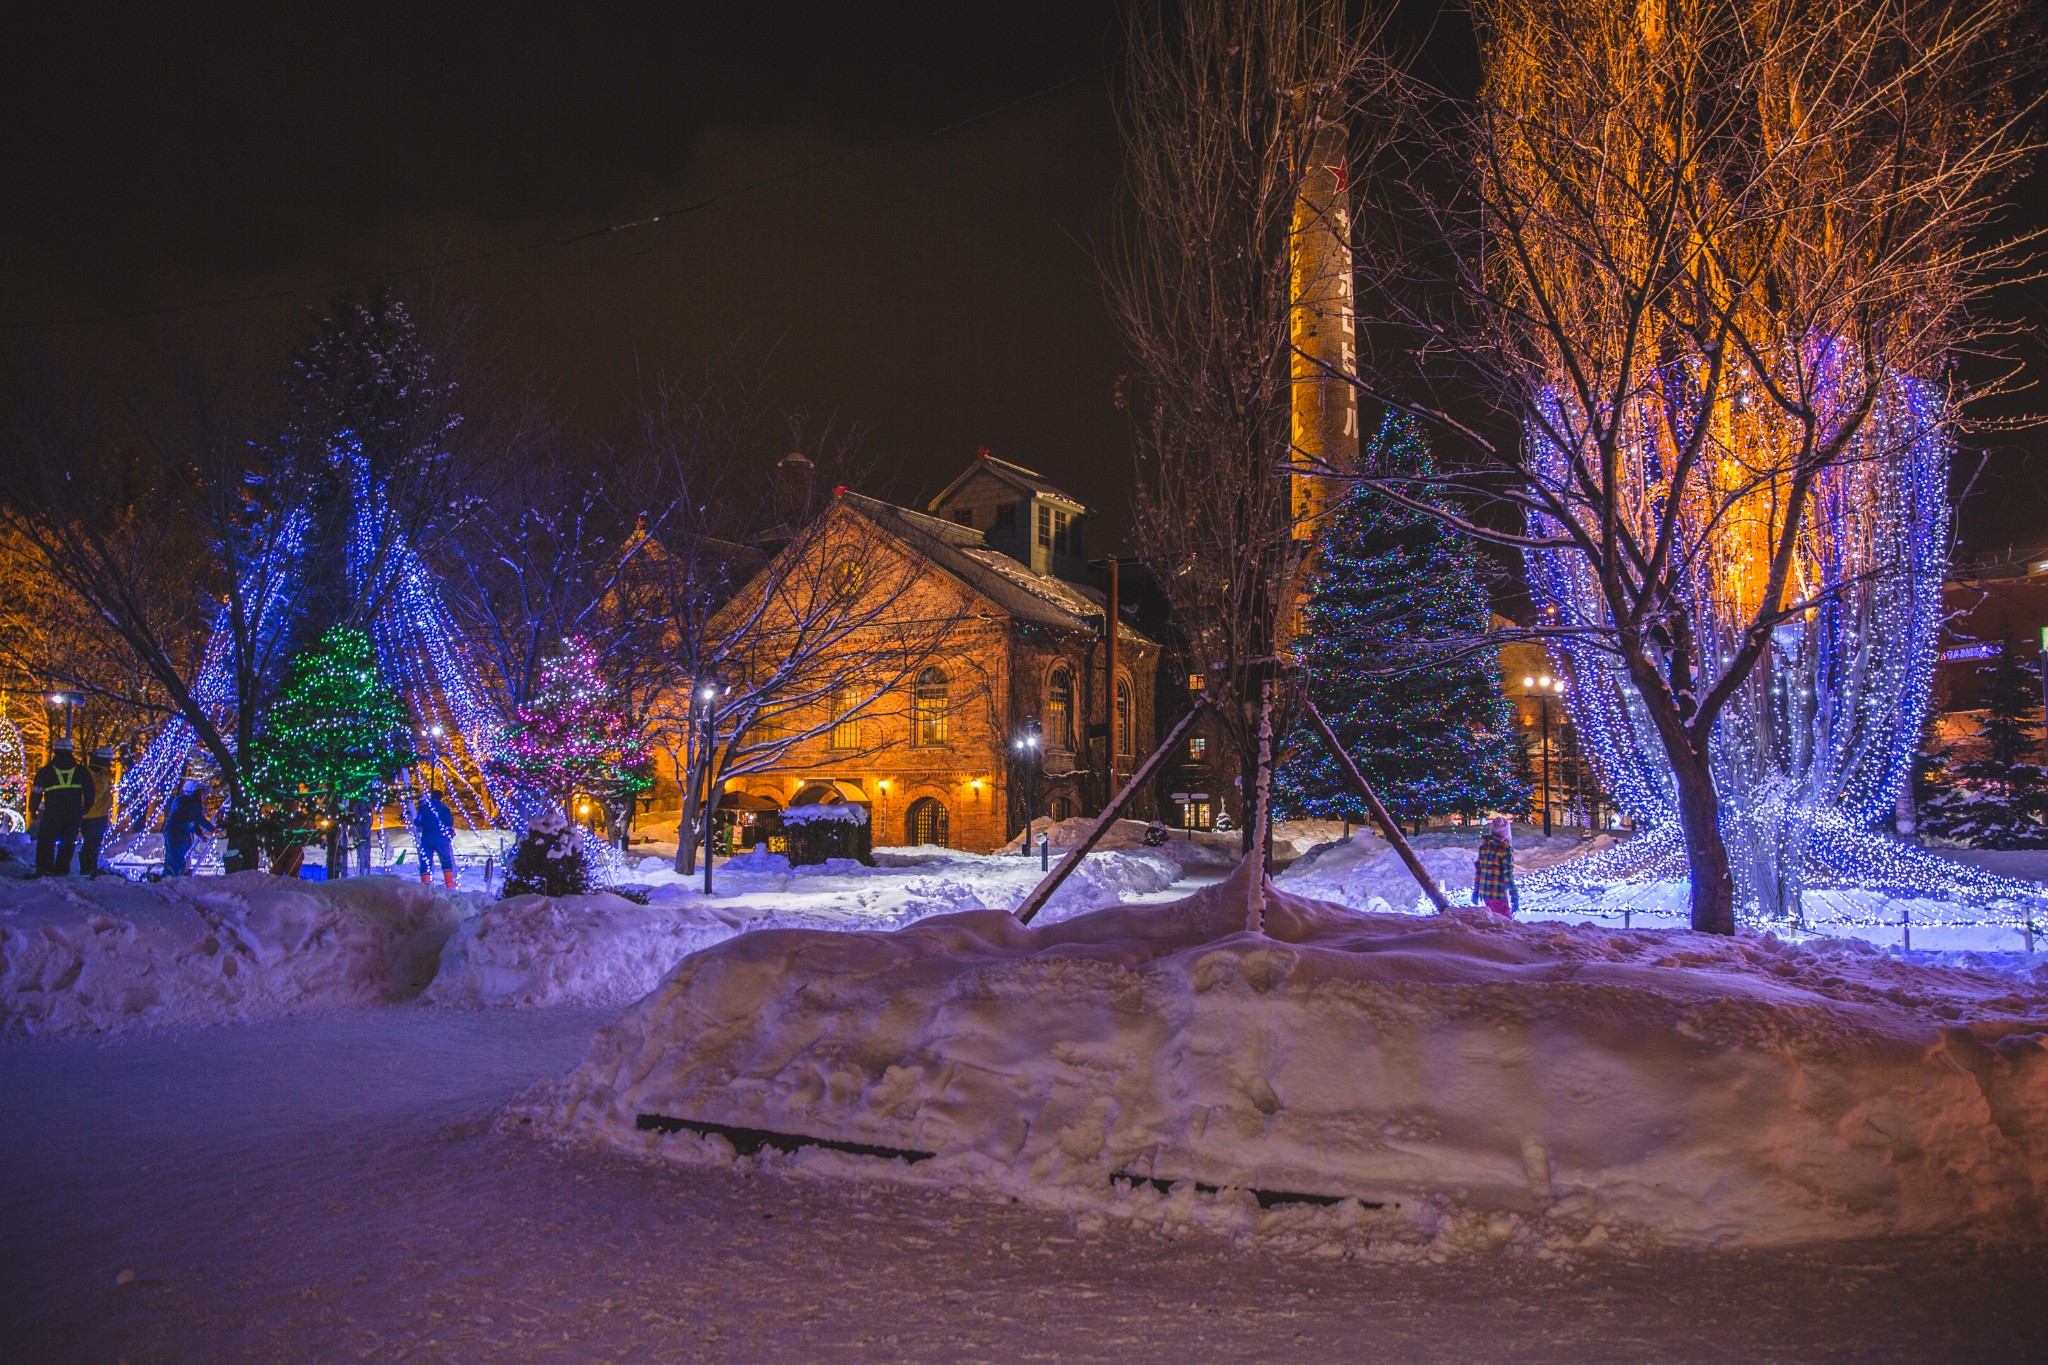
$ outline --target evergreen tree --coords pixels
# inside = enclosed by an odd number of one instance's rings
[[[527,894],[554,896],[585,894],[596,890],[581,839],[562,813],[550,809],[536,818],[523,835],[511,859],[502,893],[506,897]]]
[[[619,807],[649,787],[648,754],[626,717],[611,704],[594,649],[579,637],[565,641],[563,653],[543,663],[532,698],[518,709],[518,721],[491,762],[492,768],[520,785],[549,797],[554,807],[566,813],[578,793],[591,796],[607,807]]]
[[[332,847],[334,832],[351,802],[375,799],[389,781],[415,761],[407,712],[396,692],[380,677],[368,635],[339,625],[293,656],[280,697],[262,718],[250,771],[260,834],[272,852],[321,837]]]
[[[1957,764],[1947,748],[1928,753],[1919,826],[1930,835],[1988,849],[2048,848],[2048,771],[2031,761],[2040,744],[2036,734],[2042,701],[2039,676],[2016,643],[2007,642],[1991,669],[1984,695],[1984,718],[1974,734],[1984,756]]]
[[[1339,507],[1326,534],[1305,607],[1304,671],[1308,692],[1347,751],[1395,816],[1405,822],[1526,806],[1529,786],[1520,773],[1514,710],[1503,694],[1492,651],[1457,655],[1431,645],[1485,632],[1490,614],[1478,553],[1469,540],[1440,520],[1359,488]],[[1317,737],[1303,727],[1275,775],[1276,810],[1284,815],[1366,820],[1367,811]],[[1410,421],[1390,416],[1375,437],[1367,458],[1393,473],[1430,473],[1429,453]]]

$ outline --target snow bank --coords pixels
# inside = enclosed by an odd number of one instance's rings
[[[977,1187],[1076,1211],[1082,1230],[1115,1216],[1170,1230],[1202,1223],[1343,1255],[1408,1256],[1501,1246],[1545,1255],[1614,1241],[1750,1246],[1893,1234],[2039,1235],[2048,1194],[2048,973],[2004,975],[1901,962],[1864,946],[1507,923],[1482,911],[1430,917],[1364,915],[1272,891],[1266,935],[1243,932],[1245,885],[1237,878],[1173,904],[1109,909],[1030,929],[1001,913],[952,914],[891,932],[754,931],[699,953],[600,1035],[577,1072],[529,1094],[508,1120],[684,1161],[734,1161],[727,1137],[638,1130],[643,1114],[934,1154],[913,1164],[808,1147],[740,1159],[800,1170],[888,1172],[907,1181]],[[1257,1193],[1325,1197],[1262,1208]]]
[[[492,903],[464,923],[443,949],[439,973],[425,996],[430,1003],[460,1007],[524,1007],[561,1004],[621,1004],[640,998],[689,954],[741,932],[763,928],[889,929],[961,910],[1014,909],[1041,877],[1036,859],[982,857],[937,849],[902,856],[899,865],[869,867],[849,858],[793,867],[786,857],[757,850],[722,863],[714,871],[715,896],[703,896],[700,876],[677,877],[663,864],[646,859],[632,876],[650,898],[645,907],[610,894],[557,898],[523,896]],[[1053,900],[1046,913],[1051,920],[1163,891],[1181,875],[1174,862],[1148,853],[1091,855]]]
[[[622,1004],[642,997],[688,954],[739,932],[734,924],[710,914],[671,907],[644,907],[613,894],[554,897],[523,895],[492,903],[481,914],[465,921],[441,950],[439,969],[425,997],[430,1004],[460,1007],[525,1007],[571,1004]]]
[[[114,876],[0,882],[0,1034],[106,1031],[141,1026],[251,1018],[306,1008],[377,1004],[414,998],[427,983],[459,915],[451,898],[404,880],[379,876],[322,884],[245,872],[234,876],[135,883]]]
[[[1359,829],[1347,839],[1311,847],[1275,878],[1293,894],[1373,913],[1431,913],[1433,909],[1405,863],[1384,839]],[[1454,906],[1469,905],[1479,834],[1435,832],[1412,837],[1409,842]],[[1614,844],[1607,834],[1589,841],[1575,834],[1546,837],[1535,831],[1515,834],[1515,866],[1520,876]]]

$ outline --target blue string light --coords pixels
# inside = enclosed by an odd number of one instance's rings
[[[370,628],[380,667],[408,703],[422,753],[437,757],[436,772],[457,811],[472,828],[491,828],[501,812],[523,822],[548,804],[545,797],[519,790],[485,772],[481,759],[501,742],[504,730],[501,713],[460,641],[453,621],[419,552],[405,541],[359,442],[346,432],[332,445],[332,458],[347,469],[353,497],[344,562],[350,583],[359,595],[377,594],[379,606]],[[153,829],[180,785],[198,742],[188,722],[174,717],[124,775],[120,786],[125,828],[134,831]],[[289,624],[289,595],[298,590],[311,517],[305,509],[292,509],[264,561],[243,573],[243,596],[253,603],[252,619],[274,634]],[[194,698],[217,725],[228,725],[233,703],[232,639],[226,607],[219,610],[193,689]]]
[[[1892,841],[1870,827],[1891,813],[1910,776],[1934,678],[1950,515],[1946,497],[1951,425],[1943,398],[1934,387],[1893,374],[1882,379],[1873,410],[1849,448],[1814,481],[1807,524],[1799,537],[1787,601],[1806,605],[1774,629],[1763,658],[1718,719],[1710,748],[1721,817],[1745,918],[1777,924],[1795,919],[1808,889],[1863,888],[1957,904],[1946,924],[2008,924],[2041,888],[1954,864]],[[1777,513],[1775,472],[1787,441],[1739,372],[1718,407],[1674,366],[1624,418],[1623,515],[1648,541],[1673,495],[1682,498],[1673,561],[1698,634],[1697,685],[1702,695],[1738,648],[1755,606]],[[1573,684],[1566,698],[1579,735],[1609,789],[1644,833],[1627,843],[1530,878],[1535,899],[1586,897],[1618,883],[1686,878],[1674,779],[1642,698],[1603,631],[1611,622],[1598,580],[1583,555],[1544,549],[1525,556],[1531,593],[1549,621],[1594,630],[1553,644]],[[1529,430],[1538,476],[1565,500],[1578,502],[1559,432],[1570,442],[1578,431],[1560,399]],[[1864,380],[1847,347],[1823,345],[1808,359],[1823,408],[1847,409]],[[1691,485],[1674,491],[1668,474],[1675,433],[1708,422],[1708,450]],[[1553,517],[1531,517],[1538,535],[1562,530]]]

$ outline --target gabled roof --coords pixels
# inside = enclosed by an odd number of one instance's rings
[[[852,492],[841,494],[839,503],[911,547],[934,565],[1013,618],[1060,630],[1093,632],[1107,608],[1101,593],[1041,573],[989,546],[981,531]],[[1153,643],[1125,621],[1119,638]]]
[[[927,503],[927,511],[935,511],[960,488],[979,473],[987,472],[1030,496],[1041,496],[1065,503],[1078,511],[1087,512],[1085,505],[1062,490],[1048,483],[1036,472],[997,458],[983,451],[972,465]]]

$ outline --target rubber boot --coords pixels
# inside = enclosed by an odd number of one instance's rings
[[[456,890],[456,880],[455,875],[452,869],[443,869],[444,887],[451,891]]]
[[[428,871],[422,870],[419,876],[419,882],[423,885],[430,885],[430,875]]]

